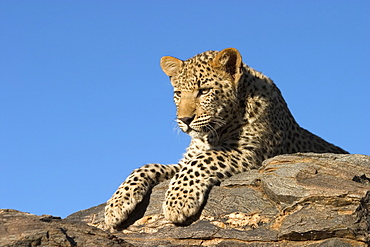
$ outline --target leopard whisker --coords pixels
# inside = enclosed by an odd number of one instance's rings
[[[212,121],[212,122],[220,127],[226,124],[226,121],[224,120],[220,117],[215,117],[217,118],[213,118]]]
[[[215,128],[211,125],[206,125],[205,128],[209,130],[210,134],[214,135],[217,141],[219,140],[219,136]]]
[[[178,124],[177,120],[175,118],[174,122],[176,122],[176,123],[173,128],[173,132],[174,131],[178,134],[176,135],[180,135],[180,134],[182,131]]]

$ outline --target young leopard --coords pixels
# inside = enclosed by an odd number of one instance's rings
[[[174,99],[177,109],[177,121],[180,128],[192,137],[191,143],[183,157],[178,163],[173,165],[149,164],[133,171],[108,202],[105,209],[105,221],[107,225],[115,228],[125,221],[150,188],[162,181],[172,178],[163,206],[165,218],[174,223],[182,223],[199,211],[204,201],[205,195],[211,186],[235,174],[259,167],[264,159],[281,154],[300,152],[333,153],[347,153],[342,149],[329,143],[299,126],[290,112],[278,88],[268,77],[244,64],[240,53],[235,48],[230,48],[219,51],[208,51],[197,55],[185,61],[169,56],[163,57],[160,63],[164,73],[168,75],[174,88]]]

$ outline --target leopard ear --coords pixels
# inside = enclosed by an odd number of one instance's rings
[[[171,77],[171,76],[175,75],[183,64],[183,61],[174,57],[168,56],[163,56],[160,61],[160,65],[162,69],[166,75]]]
[[[234,48],[226,48],[218,53],[216,57],[212,60],[211,65],[216,68],[224,71],[231,75],[235,80],[238,76],[237,75],[241,73],[242,62],[242,58],[238,50]]]

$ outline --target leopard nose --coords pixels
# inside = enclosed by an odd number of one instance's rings
[[[191,117],[183,117],[178,119],[184,123],[189,126],[192,121],[194,120],[195,116],[195,115]]]

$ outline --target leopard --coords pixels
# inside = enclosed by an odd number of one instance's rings
[[[264,160],[280,154],[290,154],[300,152],[329,153],[346,154],[345,150],[328,142],[300,126],[296,121],[289,109],[280,91],[272,80],[260,72],[243,63],[241,53],[236,48],[227,48],[221,51],[206,51],[186,60],[181,60],[171,56],[165,56],[161,58],[160,65],[163,71],[169,78],[174,90],[173,96],[176,107],[176,121],[180,129],[191,137],[189,146],[178,163],[166,165],[162,164],[147,164],[134,170],[120,186],[107,202],[105,208],[105,225],[116,229],[124,223],[136,207],[153,187],[164,180],[170,180],[163,204],[162,209],[165,220],[180,226],[199,213],[211,188],[226,179],[236,174],[259,168]]]

